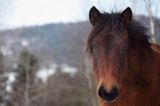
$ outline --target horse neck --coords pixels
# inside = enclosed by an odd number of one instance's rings
[[[146,81],[152,84],[149,86],[155,87],[154,90],[157,86],[157,81],[158,83],[160,79],[159,77],[160,73],[159,68],[160,70],[160,53],[158,53],[150,47],[146,47],[148,48],[143,48],[140,50],[135,49],[137,48],[133,49],[130,49],[128,53],[128,70],[130,71],[128,71],[132,81],[133,80],[138,79],[138,77],[143,78],[139,80],[141,80],[145,82]]]
[[[136,63],[138,67],[141,67],[145,65],[149,65],[146,67],[150,67],[149,66],[153,68],[151,69],[155,68],[157,68],[154,70],[158,70],[157,69],[158,66],[160,69],[160,65],[156,65],[156,64],[160,64],[160,46],[153,44],[151,44],[145,47],[146,46],[140,46],[137,48],[130,48],[128,51],[127,58],[128,56],[128,62],[129,64],[133,64],[135,68]]]

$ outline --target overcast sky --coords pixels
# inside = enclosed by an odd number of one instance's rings
[[[132,10],[137,14],[146,14],[145,11],[145,7],[141,4],[135,0],[0,0],[0,29],[13,28],[24,26],[37,25],[45,24],[47,23],[72,22],[83,21],[88,19],[88,12],[91,6],[95,5],[98,9],[106,11],[119,10],[125,9],[128,6],[132,7]]]

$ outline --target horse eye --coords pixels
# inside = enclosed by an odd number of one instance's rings
[[[127,43],[126,45],[125,43],[121,48],[121,53],[127,52],[126,51],[126,50],[128,47]]]
[[[92,43],[91,46],[92,51],[95,52],[97,47],[96,44],[97,43]]]

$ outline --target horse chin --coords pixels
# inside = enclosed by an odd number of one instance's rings
[[[108,104],[112,104],[117,102],[118,100],[118,96],[116,99],[109,101],[107,101],[103,99],[101,99],[104,103]]]

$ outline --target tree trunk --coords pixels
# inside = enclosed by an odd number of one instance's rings
[[[153,15],[153,13],[152,9],[151,0],[144,0],[147,12],[149,17],[150,27],[150,32],[152,36],[152,42],[155,43],[156,43],[156,36],[155,27],[155,23]]]
[[[30,82],[30,77],[29,73],[30,69],[30,65],[28,64],[30,64],[28,60],[29,60],[29,56],[27,56],[26,68],[25,66],[26,70],[25,68],[26,73],[26,77],[25,88],[25,106],[30,106],[29,94]]]

